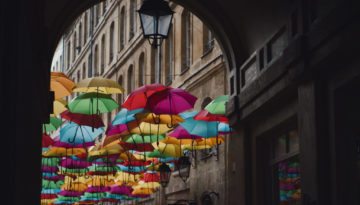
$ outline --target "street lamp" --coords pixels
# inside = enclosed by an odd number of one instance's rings
[[[162,163],[159,168],[160,177],[159,182],[164,189],[168,184],[170,180],[171,173],[171,169],[169,167],[166,163]]]
[[[148,39],[151,45],[155,48],[162,45],[162,40],[168,37],[169,30],[171,25],[172,18],[174,13],[169,6],[168,3],[163,0],[144,0],[144,1],[141,7],[137,12],[139,13],[141,25],[143,32],[144,37]]]
[[[178,168],[180,178],[186,183],[186,180],[189,178],[190,174],[191,163],[189,159],[189,157],[185,156],[181,157],[180,157],[177,163],[177,170]]]

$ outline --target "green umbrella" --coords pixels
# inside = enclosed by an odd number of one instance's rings
[[[43,133],[44,133],[57,130],[62,123],[62,120],[61,120],[56,117],[50,117],[50,122],[47,124],[43,124]]]
[[[47,189],[59,189],[64,183],[64,181],[60,180],[55,183],[54,181],[47,180],[43,179],[42,182],[42,188]]]
[[[153,158],[169,158],[170,156],[163,154],[159,151],[155,149],[153,152],[145,152],[145,156]]]
[[[92,114],[103,113],[110,112],[115,109],[119,106],[116,101],[114,101],[111,97],[111,95],[98,93],[85,93],[80,95],[68,104],[67,107],[72,113],[78,113],[91,115]]]
[[[152,143],[158,141],[156,140],[161,140],[165,139],[165,135],[146,135],[142,136],[137,134],[131,134],[133,135],[129,135],[123,138],[122,141],[124,141],[128,143],[134,143],[138,144],[145,143]]]
[[[225,103],[229,101],[229,96],[227,95],[224,95],[220,96],[208,104],[205,108],[205,110],[206,110],[213,114],[225,114],[226,112],[226,110]]]

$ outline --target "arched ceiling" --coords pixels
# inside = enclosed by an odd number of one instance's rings
[[[293,1],[281,0],[276,3],[266,0],[172,0],[176,3],[186,8],[195,14],[207,24],[214,32],[216,37],[219,42],[226,57],[230,69],[239,67],[246,58],[259,47],[268,36],[271,31],[276,29],[283,24],[284,14],[290,8]],[[76,18],[79,15],[85,10],[96,4],[101,2],[101,0],[45,0],[45,24],[49,33],[48,37],[49,53],[49,61],[51,61],[53,52],[61,36]]]

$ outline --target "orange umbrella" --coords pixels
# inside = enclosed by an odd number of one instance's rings
[[[60,72],[51,72],[50,90],[55,92],[55,99],[59,99],[70,95],[72,94],[72,89],[75,85],[75,83],[71,80],[64,74]]]

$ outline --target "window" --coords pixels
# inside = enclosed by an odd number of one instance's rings
[[[71,62],[70,58],[71,54],[70,55],[71,49],[71,41],[69,41],[67,47],[67,69],[71,68],[70,67],[70,60]]]
[[[98,63],[98,56],[99,58],[98,49],[98,45],[95,46],[94,55],[94,71],[95,77],[98,77],[99,76]]]
[[[289,204],[294,205],[301,204],[301,190],[300,183],[301,179],[300,174],[299,147],[299,138],[297,130],[293,129],[281,135],[275,137],[271,139],[271,143],[270,153],[266,154],[270,157],[269,162],[271,173],[269,173],[270,179],[269,189],[273,189],[271,190],[272,195],[270,200],[276,203],[273,204]]]
[[[92,76],[92,55],[90,54],[88,58],[88,78],[91,78]]]
[[[110,28],[110,33],[109,48],[109,64],[113,61],[114,53],[114,22],[112,22]]]
[[[211,51],[213,49],[214,45],[214,38],[213,33],[209,30],[205,24],[203,24],[203,53],[204,55]]]
[[[97,26],[99,22],[100,11],[99,10],[99,5],[95,5],[95,26]]]
[[[136,0],[130,0],[130,28],[129,39],[133,39],[131,38],[135,35],[136,25]]]
[[[174,53],[173,46],[173,34],[172,29],[170,29],[168,38],[165,41],[165,85],[169,85],[172,83],[173,69],[173,51]]]
[[[82,70],[82,79],[85,79],[86,77],[86,67],[85,63],[83,63]]]
[[[83,42],[84,46],[87,40],[87,36],[88,26],[88,12],[85,12],[84,21],[84,40]]]
[[[141,53],[140,57],[139,58],[139,65],[138,80],[138,84],[140,88],[142,86],[145,85],[145,64],[144,53]]]
[[[72,61],[74,62],[74,61],[76,57],[77,42],[77,39],[76,32],[74,32],[73,37],[73,56],[71,57],[73,57]]]
[[[77,82],[81,81],[80,80],[80,70],[78,70],[77,73]]]
[[[126,21],[125,12],[124,6],[121,10],[120,17],[120,49],[121,51],[124,47],[125,43],[126,25]]]
[[[190,12],[186,11],[184,11],[182,15],[181,22],[181,34],[182,38],[186,38],[185,39],[181,41],[181,64],[182,62],[181,69],[181,73],[182,73],[187,70],[190,66],[190,57],[191,41],[191,29]]]
[[[79,26],[79,35],[78,48],[79,53],[81,51],[82,39],[82,23],[80,23]]]
[[[127,72],[128,76],[126,77],[128,77],[127,84],[127,89],[128,95],[134,88],[134,78],[133,65],[131,65],[128,70],[128,74]]]
[[[102,75],[104,73],[105,65],[105,33],[102,37],[101,42],[101,70],[100,74]]]
[[[61,54],[60,59],[60,70],[63,71],[63,58]]]
[[[120,106],[124,100],[124,93],[122,94],[118,94],[118,102]],[[123,77],[121,74],[118,80],[118,84],[122,87],[123,87]],[[119,108],[120,110],[120,107]]]

